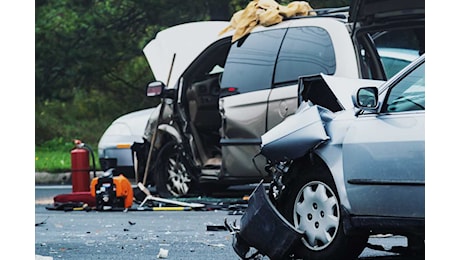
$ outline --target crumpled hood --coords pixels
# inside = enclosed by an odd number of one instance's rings
[[[379,87],[384,81],[346,78],[321,74],[319,75],[302,78],[300,83],[299,90],[302,96],[304,102],[300,104],[298,110],[294,114],[289,116],[282,122],[271,129],[261,136],[261,149],[260,153],[273,162],[289,160],[305,155],[308,150],[312,149],[322,142],[330,139],[325,128],[326,123],[334,119],[334,112],[352,109],[354,108],[352,97],[360,87],[371,86]]]
[[[204,21],[198,22],[187,23],[171,27],[159,32],[154,39],[149,42],[143,49],[144,53],[156,80],[161,81],[169,87],[173,87],[184,71],[191,63],[206,47],[219,38],[218,33],[230,23],[219,21]],[[174,63],[171,71],[171,67],[174,57]],[[169,76],[170,70],[172,74]]]
[[[354,95],[359,88],[371,86],[378,87],[386,81],[354,78],[348,78],[321,74],[314,76],[303,78],[302,84],[299,87],[299,97],[303,99],[299,101],[310,101],[314,104],[321,106],[335,112],[348,109],[352,109],[354,106],[352,99],[352,95]]]

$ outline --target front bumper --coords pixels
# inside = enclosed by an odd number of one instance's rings
[[[240,229],[234,233],[233,240],[233,249],[241,258],[246,259],[251,247],[255,248],[260,254],[269,256],[272,259],[286,259],[294,247],[299,243],[303,233],[290,224],[277,210],[269,199],[262,183],[260,183],[251,196],[249,200],[248,206],[240,221]]]

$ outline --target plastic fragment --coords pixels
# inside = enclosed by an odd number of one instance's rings
[[[169,251],[166,249],[160,248],[160,250],[157,256],[157,258],[161,259],[165,259],[169,257],[168,256]]]

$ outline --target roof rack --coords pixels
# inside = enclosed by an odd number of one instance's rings
[[[346,7],[328,8],[314,9],[308,12],[316,12],[317,15],[313,16],[309,15],[305,16],[295,16],[283,19],[285,20],[298,19],[309,17],[311,18],[318,17],[332,17],[340,19],[346,19],[348,18],[349,6],[344,6]]]
[[[324,15],[335,14],[340,13],[349,12],[349,6],[343,6],[345,7],[327,8],[315,9],[309,12],[316,12],[318,16],[319,15]]]

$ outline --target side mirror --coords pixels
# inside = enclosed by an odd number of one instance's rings
[[[378,105],[378,89],[375,87],[363,87],[358,89],[356,96],[354,99],[356,107],[365,110],[370,111],[374,111],[377,109]]]
[[[164,83],[160,81],[156,81],[148,84],[146,90],[146,96],[151,97],[161,96],[165,87]]]

